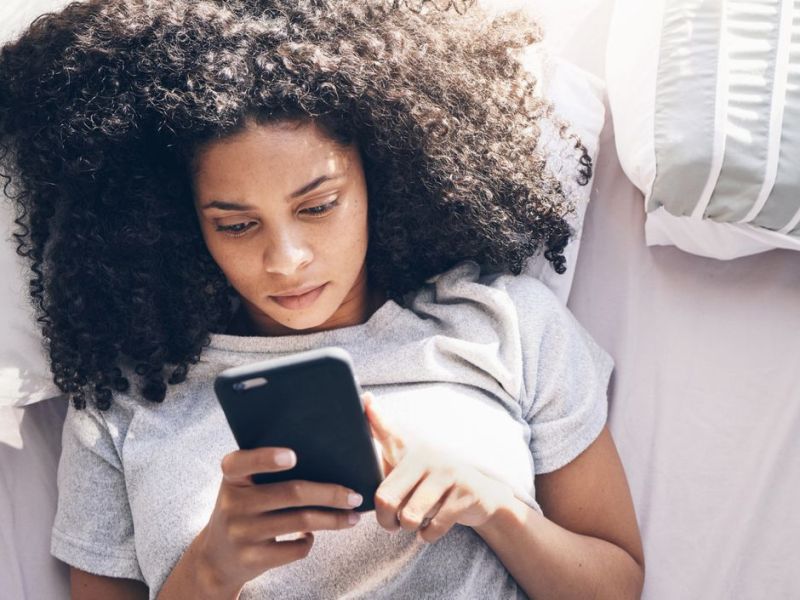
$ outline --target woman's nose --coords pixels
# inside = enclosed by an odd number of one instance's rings
[[[294,236],[285,231],[283,234],[272,238],[264,249],[263,261],[265,272],[282,275],[291,275],[302,269],[311,262],[313,255],[309,246],[300,236]]]

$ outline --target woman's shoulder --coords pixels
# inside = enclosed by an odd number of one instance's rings
[[[423,287],[412,295],[410,305],[439,304],[452,307],[466,305],[503,307],[516,313],[522,312],[527,316],[546,316],[565,312],[566,308],[550,289],[537,278],[524,272],[517,275],[504,271],[498,271],[486,268],[473,261],[463,261],[445,272],[429,279]]]
[[[130,422],[143,412],[168,416],[170,405],[197,394],[200,388],[207,387],[214,374],[221,369],[201,356],[197,364],[190,365],[188,375],[182,382],[167,385],[167,394],[163,401],[155,402],[145,398],[144,387],[147,383],[146,379],[139,375],[129,361],[123,361],[120,368],[125,385],[111,390],[111,400],[107,406],[100,407],[94,398],[86,397],[81,407],[76,409],[72,402],[67,417],[76,425],[84,427],[94,426],[109,430],[112,435],[122,434]],[[166,365],[163,370],[168,375],[173,365]]]
[[[474,262],[468,261],[459,264],[430,280],[412,296],[406,307],[418,319],[425,320],[440,335],[481,344],[495,344],[505,352],[510,352],[516,356],[522,352],[535,354],[537,348],[551,335],[560,335],[571,320],[567,310],[560,301],[542,282],[527,274],[516,275],[500,272],[490,272]]]
[[[135,392],[130,388],[126,391],[113,390],[111,402],[106,406],[100,407],[94,398],[85,398],[78,407],[71,398],[64,426],[79,438],[84,438],[88,441],[102,437],[113,440],[115,445],[119,445],[125,437],[129,425],[136,414],[138,403]]]

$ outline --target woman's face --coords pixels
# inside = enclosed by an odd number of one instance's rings
[[[256,333],[272,335],[329,329],[363,322],[368,316],[365,260],[368,238],[366,181],[357,147],[340,145],[313,122],[279,122],[266,125],[249,124],[243,132],[205,145],[195,158],[193,181],[196,208],[205,242],[212,256],[240,296]]]

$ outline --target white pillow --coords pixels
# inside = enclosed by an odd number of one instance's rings
[[[539,57],[542,62],[538,75],[541,83],[541,93],[553,103],[555,115],[569,124],[571,132],[575,133],[584,145],[594,165],[596,165],[600,134],[605,123],[604,88],[602,81],[571,63],[555,56]],[[590,199],[593,177],[584,185],[579,185],[577,178],[578,156],[572,143],[564,139],[548,124],[543,124],[541,144],[548,157],[548,167],[561,181],[564,191],[575,204],[576,211],[569,222],[577,236],[569,243],[564,252],[567,270],[564,274],[558,275],[541,255],[528,262],[526,272],[535,276],[548,286],[561,301],[566,305],[573,282],[585,214]]]
[[[72,0],[4,0],[0,5],[0,43],[13,39],[22,33],[35,18],[45,13],[60,10]]]
[[[61,393],[53,383],[43,347],[41,335],[35,325],[33,308],[28,299],[24,260],[15,253],[16,246],[10,237],[15,228],[13,223],[14,211],[11,203],[6,197],[0,197],[0,231],[3,237],[3,244],[0,250],[0,323],[0,396],[0,406],[13,405],[20,406],[55,396]]]
[[[555,115],[570,125],[570,131],[578,135],[585,146],[594,164],[596,164],[600,135],[605,122],[605,86],[597,75],[602,73],[601,53],[596,52],[596,47],[605,44],[605,29],[597,24],[605,20],[610,10],[610,0],[572,0],[568,3],[558,0],[479,0],[480,5],[491,14],[499,14],[506,11],[524,9],[544,28],[544,42],[529,49],[524,58],[524,65],[539,79],[539,93],[553,102]],[[575,150],[545,123],[542,130],[542,144],[548,156],[548,166],[560,179],[565,191],[575,204],[576,212],[570,222],[577,235],[565,249],[567,271],[559,276],[542,256],[537,256],[526,265],[525,272],[535,276],[548,286],[565,305],[572,286],[579,248],[584,216],[589,200],[593,179],[584,186],[577,185]]]
[[[5,242],[0,248],[0,313],[4,316],[0,330],[0,404],[21,406],[60,394],[54,385],[39,333],[35,325],[33,308],[28,301],[25,264],[16,254],[11,235],[14,229],[12,204],[7,198],[1,198],[3,205],[0,215],[0,226]],[[564,60],[534,51],[526,56],[528,67],[536,71],[541,83],[541,92],[554,103],[556,114],[571,124],[572,130],[581,138],[592,159],[596,160],[600,133],[604,123],[603,87],[601,81]],[[572,283],[579,246],[580,234],[592,184],[578,186],[574,174],[575,164],[568,162],[575,159],[575,151],[554,131],[546,128],[542,137],[552,157],[547,164],[562,180],[565,190],[575,202],[577,210],[571,224],[579,236],[566,247],[567,272],[561,275],[555,273],[544,258],[538,257],[530,262],[525,271],[540,278],[566,304]],[[17,34],[27,22],[16,12],[14,20],[0,21],[5,27],[0,33],[0,40],[9,39],[7,25]],[[56,9],[63,1],[39,2],[34,4],[38,10],[27,7],[27,20],[44,11]],[[0,6],[0,16],[15,3]]]
[[[800,148],[800,17],[800,7],[788,0],[755,3],[727,0],[700,2],[696,0],[617,0],[609,36],[606,71],[609,100],[613,116],[620,162],[630,179],[646,196],[646,237],[649,245],[676,245],[688,252],[726,260],[775,248],[800,249],[800,172],[795,165]]]
[[[496,12],[514,9],[525,9],[542,26],[544,34],[544,44],[552,55],[557,56],[600,78],[604,76],[604,53],[600,50],[605,48],[608,23],[614,0],[479,0],[484,7]]]
[[[26,267],[24,260],[15,253],[16,245],[11,236],[15,230],[13,205],[0,189],[0,235],[3,239],[0,243],[0,324],[0,406],[9,405],[21,406],[58,395],[60,391],[53,383],[40,334],[35,324],[33,307],[28,301]],[[67,4],[67,0],[29,0],[25,2],[19,0],[0,2],[0,45],[19,35],[35,17],[45,12],[57,10]]]

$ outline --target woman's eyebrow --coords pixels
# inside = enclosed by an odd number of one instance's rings
[[[324,183],[340,178],[343,174],[334,174],[332,175],[323,175],[316,178],[290,194],[290,198],[296,198],[312,191],[320,186]],[[252,210],[256,208],[255,206],[235,202],[220,200],[214,200],[205,204],[201,207],[203,210],[211,208],[233,211],[243,211]]]
[[[336,174],[330,175],[323,175],[316,178],[307,184],[290,194],[290,198],[296,198],[312,191],[324,183],[341,177],[341,174]]]
[[[211,208],[216,208],[221,210],[240,211],[244,211],[256,208],[250,205],[227,201],[218,200],[214,200],[200,207],[204,210]]]

